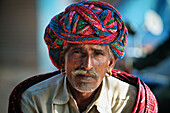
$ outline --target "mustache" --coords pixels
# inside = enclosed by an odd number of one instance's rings
[[[74,76],[75,75],[85,75],[85,74],[96,77],[100,76],[101,75],[97,73],[97,72],[93,70],[89,70],[85,71],[87,70],[83,70],[79,69],[81,70],[75,70],[70,73]]]

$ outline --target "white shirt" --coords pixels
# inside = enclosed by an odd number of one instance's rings
[[[21,100],[21,106],[23,113],[79,113],[79,110],[76,101],[71,94],[67,88],[67,84],[66,75],[65,76],[60,74],[57,75],[52,77],[32,86],[25,91],[22,95]],[[102,84],[101,90],[98,92],[91,103],[83,113],[130,113],[133,111],[133,107],[134,107],[137,94],[137,88],[116,78],[112,77],[104,77]]]

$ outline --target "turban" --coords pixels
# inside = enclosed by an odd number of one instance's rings
[[[127,43],[127,30],[121,17],[121,16],[117,10],[112,6],[110,4],[99,1],[84,1],[73,4],[72,4],[65,9],[65,11],[53,17],[50,22],[47,26],[45,32],[44,38],[45,42],[47,45],[49,50],[49,54],[52,61],[55,66],[60,69],[59,65],[60,51],[61,47],[70,43],[73,44],[94,44],[105,45],[109,45],[111,49],[115,56],[119,58],[123,57],[125,53],[125,47]]]

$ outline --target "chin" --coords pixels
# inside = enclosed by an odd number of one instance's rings
[[[84,92],[89,93],[94,92],[97,88],[93,86],[95,85],[87,84],[89,85],[85,84],[82,83],[81,86],[79,83],[79,85],[74,87],[76,90],[82,93],[86,93]]]

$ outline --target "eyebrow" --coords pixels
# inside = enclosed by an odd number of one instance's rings
[[[71,51],[78,50],[83,50],[83,48],[81,47],[76,47],[72,49],[71,50]]]

